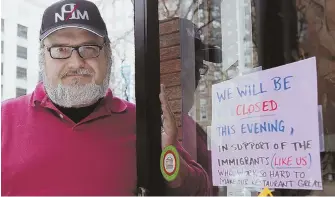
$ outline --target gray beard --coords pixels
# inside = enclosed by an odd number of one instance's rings
[[[64,85],[60,83],[55,88],[49,83],[47,78],[45,72],[43,72],[43,83],[47,94],[51,101],[56,104],[60,106],[68,108],[72,107],[76,108],[88,106],[93,104],[106,95],[109,86],[109,82],[110,72],[106,77],[101,85],[98,85],[94,83],[86,84],[80,84],[76,81],[70,85]]]

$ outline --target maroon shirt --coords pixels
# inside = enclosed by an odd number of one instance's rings
[[[187,114],[183,114],[183,139],[183,143],[189,148],[187,149],[193,150],[193,155],[194,153],[197,160],[197,161],[205,170],[209,176],[209,183],[212,184],[212,166],[211,151],[206,147],[208,147],[207,134],[197,122],[191,117]],[[211,195],[215,196],[219,194],[219,187],[211,185],[210,189],[212,189],[211,194]]]
[[[135,105],[113,96],[110,90],[97,107],[95,111],[78,123],[72,121],[56,108],[48,98],[40,82],[33,93],[25,96],[3,102],[1,111],[2,119],[1,129],[2,139],[1,149],[2,153],[1,173],[2,195],[19,195],[23,196],[36,195],[56,196],[67,195],[132,195],[136,185],[136,138],[135,134],[136,124],[136,112]],[[210,191],[210,185],[207,174],[200,165],[190,159],[188,153],[184,151],[182,147],[177,147],[181,155],[188,164],[189,176],[185,178],[185,182],[181,187],[176,189],[177,194],[200,195],[207,195]]]

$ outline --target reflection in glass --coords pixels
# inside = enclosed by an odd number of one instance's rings
[[[197,77],[197,69],[202,73],[199,62],[199,57],[194,46],[188,41],[183,41],[181,46],[192,52],[182,54],[182,60],[185,56],[195,58],[195,65],[193,60],[189,59],[182,62],[182,68],[195,76],[194,78],[182,76],[183,99],[183,106],[192,106],[183,108],[183,123],[184,145],[197,161],[202,164],[211,176],[211,158],[208,141],[212,115],[211,85],[250,73],[278,66],[277,61],[287,62],[296,61],[310,57],[316,56],[318,69],[318,81],[319,105],[322,105],[325,151],[321,153],[322,170],[324,183],[324,191],[318,191],[281,189],[274,190],[277,195],[334,195],[335,191],[328,188],[334,188],[335,156],[335,123],[334,119],[335,113],[335,16],[329,7],[335,6],[335,2],[329,1],[296,0],[286,4],[281,1],[272,1],[264,9],[269,9],[276,5],[279,12],[272,24],[274,28],[278,22],[277,36],[286,42],[280,46],[270,46],[276,48],[274,57],[267,57],[267,63],[273,64],[262,67],[258,62],[263,58],[259,46],[264,47],[264,43],[260,43],[257,38],[265,39],[277,39],[268,35],[260,37],[261,33],[267,34],[268,29],[262,29],[263,33],[256,31],[256,19],[263,20],[256,13],[256,0],[227,0],[217,1],[213,0],[203,1],[180,1],[180,7],[174,5],[173,15],[192,21],[198,29],[199,37],[204,44],[219,47],[222,51],[220,55],[222,62],[201,61],[208,67],[208,72]],[[289,36],[284,35],[283,26],[291,23],[297,28],[297,32]],[[214,187],[213,195],[228,195],[225,187]],[[284,5],[294,9],[289,20],[294,22],[288,23],[283,15],[288,13],[284,10]],[[194,65],[193,71],[189,66]],[[179,13],[174,9],[180,9]],[[266,13],[272,17],[271,13]],[[278,61],[278,57],[283,58]],[[166,13],[165,17],[170,16]]]

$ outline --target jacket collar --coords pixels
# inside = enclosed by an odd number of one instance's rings
[[[103,106],[108,112],[113,113],[119,113],[124,112],[127,108],[127,104],[122,100],[118,98],[113,96],[112,92],[109,88],[106,94],[106,95],[101,102],[100,105],[104,105]],[[42,82],[39,82],[36,87],[32,94],[31,100],[30,101],[30,105],[34,107],[37,105],[39,105],[43,107],[55,108],[55,107],[49,98],[45,90],[44,86]]]

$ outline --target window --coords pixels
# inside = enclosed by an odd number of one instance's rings
[[[27,92],[26,89],[20,88],[16,88],[16,97],[20,97],[21,96],[26,95]]]
[[[4,32],[4,19],[1,19],[1,31]]]
[[[17,36],[23,38],[27,39],[27,36],[28,28],[25,26],[18,24],[17,29]]]
[[[3,61],[1,64],[1,75],[3,75]]]
[[[16,77],[19,79],[27,79],[27,69],[25,68],[17,67],[16,73]]]
[[[26,47],[18,46],[17,47],[17,57],[25,59],[27,59],[27,48]]]
[[[1,52],[3,55],[4,51],[4,41],[1,41]]]

